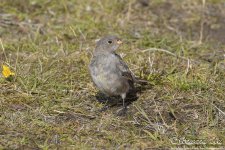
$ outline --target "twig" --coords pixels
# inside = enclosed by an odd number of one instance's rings
[[[187,75],[189,71],[189,68],[191,68],[190,60],[188,59],[187,63],[187,67],[185,73]]]
[[[203,39],[204,25],[205,17],[204,12],[205,8],[206,0],[202,0],[202,4],[201,17],[200,31],[200,35],[198,43],[201,44],[202,44]]]
[[[153,51],[151,52],[157,51],[166,53],[178,58],[188,61],[190,61],[198,63],[197,61],[189,59],[190,58],[184,58],[186,57],[179,56],[169,51],[164,49],[154,48],[149,48],[141,51],[144,53],[145,52],[149,52]]]
[[[129,22],[131,14],[131,8],[132,10],[131,6],[133,2],[131,0],[128,5],[128,11],[126,17],[126,18]]]
[[[7,56],[6,55],[4,46],[1,38],[0,37],[0,42],[3,52],[4,56],[6,60],[7,63],[8,61]]]
[[[224,112],[215,105],[213,104],[214,107],[221,113],[225,116],[225,112]]]

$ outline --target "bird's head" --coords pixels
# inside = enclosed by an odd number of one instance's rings
[[[122,43],[122,41],[116,36],[108,35],[110,36],[106,36],[99,40],[96,45],[95,52],[96,53],[112,53],[118,49],[118,48]]]

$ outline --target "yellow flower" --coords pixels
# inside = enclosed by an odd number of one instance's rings
[[[11,76],[14,76],[15,74],[15,73],[11,71],[9,67],[5,65],[2,65],[2,73],[5,78],[7,78]]]

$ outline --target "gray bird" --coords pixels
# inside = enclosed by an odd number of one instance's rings
[[[125,109],[125,99],[128,92],[134,89],[134,86],[135,78],[133,74],[129,69],[127,65],[118,54],[114,53],[122,43],[122,42],[118,37],[114,36],[106,36],[99,40],[96,45],[89,67],[90,73],[93,81],[99,90],[108,96],[121,96],[123,100],[123,105]]]

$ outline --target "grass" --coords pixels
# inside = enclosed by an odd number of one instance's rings
[[[225,98],[225,86],[224,34],[225,4],[223,0],[196,1],[192,0],[182,1],[175,0],[170,2],[163,0],[155,0],[151,1],[139,0],[112,1],[78,0],[49,1],[39,0],[24,0],[20,1],[6,0],[0,3],[0,35],[1,39],[0,64],[7,64],[16,74],[10,81],[5,79],[1,76],[0,81],[0,149],[59,149],[63,148],[74,149],[136,149],[159,148],[221,148],[225,146]],[[97,101],[96,96],[98,92],[92,83],[87,69],[96,40],[107,34],[115,34],[120,36],[125,43],[118,52],[123,55],[130,68],[136,75],[149,81],[150,85],[139,94],[139,99],[131,104],[125,116],[117,116],[116,112],[122,105],[114,106],[103,112],[98,112],[104,105]],[[155,51],[146,50],[150,48]]]

